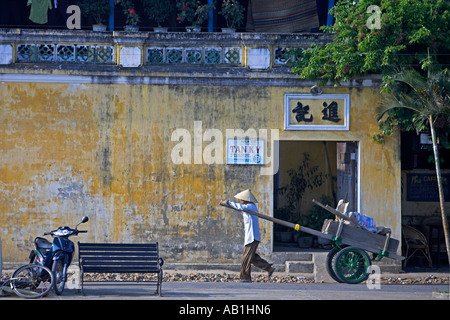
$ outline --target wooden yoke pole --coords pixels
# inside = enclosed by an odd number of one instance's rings
[[[350,221],[351,223],[355,223],[351,220],[346,216],[342,213],[333,208],[328,205],[323,205],[323,204],[319,202],[314,199],[311,201],[313,202],[317,205],[318,205],[329,212],[334,214],[338,217],[345,220]]]
[[[285,226],[289,228],[295,229],[296,231],[300,231],[317,236],[331,239],[332,237],[331,235],[325,234],[316,230],[301,226],[298,224],[296,224],[265,215],[255,212],[248,210],[242,210],[244,212],[272,222]],[[231,205],[221,203],[220,205],[240,212],[241,210],[238,210],[230,206]]]

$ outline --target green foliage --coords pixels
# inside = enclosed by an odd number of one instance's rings
[[[140,22],[140,18],[139,14],[135,11],[135,6],[132,0],[122,0],[121,3],[122,8],[126,19],[126,24],[132,26],[137,26]]]
[[[425,129],[424,123],[419,123],[412,110],[404,108],[396,108],[388,111],[383,119],[379,121],[378,128],[379,126],[379,132],[373,135],[373,140],[379,143],[384,143],[387,136],[390,136],[397,132],[411,131],[416,130],[419,132]]]
[[[394,67],[407,65],[418,66],[426,68],[432,65],[438,68],[449,63],[450,43],[450,1],[441,0],[339,0],[331,11],[336,20],[335,24],[331,27],[323,27],[322,30],[336,34],[334,40],[324,46],[315,45],[303,51],[297,50],[298,58],[291,62],[292,71],[303,79],[316,80],[322,85],[330,81],[337,85],[342,81],[348,81],[355,77],[370,73],[380,73],[384,75]],[[366,11],[372,4],[380,7],[380,29],[369,28],[374,13]]]
[[[140,0],[144,6],[144,10],[147,15],[149,19],[155,21],[158,25],[159,28],[163,22],[167,21],[169,17],[173,10],[172,4],[171,0]]]
[[[423,77],[416,71],[412,69],[401,69],[395,71],[389,78],[389,82],[384,93],[383,93],[379,110],[379,132],[373,136],[374,140],[381,143],[385,141],[379,137],[391,135],[397,131],[411,131],[415,130],[418,133],[422,131],[430,130],[431,120],[441,146],[448,149],[450,145],[449,139],[450,135],[450,77],[444,72],[435,72],[429,71],[427,77]]]
[[[104,24],[104,23],[112,8],[108,0],[84,0],[78,3],[80,8],[81,12],[84,16],[91,16],[97,24]]]
[[[244,20],[244,11],[245,9],[239,1],[235,0],[223,0],[221,12],[220,10],[219,13],[220,14],[225,18],[226,22],[228,28],[235,28],[239,27],[243,24]]]
[[[310,228],[317,230],[321,230],[322,227],[325,219],[333,219],[335,218],[334,214],[331,213],[325,209],[319,206],[315,205],[310,211],[308,217],[307,215],[305,225]],[[322,195],[319,202],[325,205],[333,206],[333,200],[330,196]]]
[[[204,21],[208,18],[209,11],[213,9],[215,5],[202,4],[200,0],[178,0],[176,5],[178,10],[178,15],[177,19],[180,23],[185,21],[189,23],[193,26],[201,26]]]

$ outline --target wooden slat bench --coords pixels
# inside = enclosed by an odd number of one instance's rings
[[[156,283],[157,288],[155,293],[161,295],[161,289],[163,277],[163,259],[159,257],[158,243],[146,244],[101,243],[82,243],[78,242],[81,291],[84,296],[84,273],[153,273],[157,274],[157,281],[143,281],[146,283]]]

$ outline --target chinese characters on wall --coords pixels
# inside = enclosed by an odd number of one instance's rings
[[[308,94],[285,94],[285,130],[349,130],[349,94],[324,94],[316,96]]]

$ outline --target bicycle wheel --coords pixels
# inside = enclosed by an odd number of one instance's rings
[[[16,294],[21,297],[30,299],[34,298],[38,298],[47,295],[53,287],[53,275],[50,269],[44,266],[37,264],[29,264],[20,267],[14,272],[10,281],[11,287]]]
[[[326,269],[331,278],[337,282],[342,282],[337,276],[334,270],[333,269],[334,260],[336,255],[340,250],[339,248],[332,248],[327,255],[326,264]]]
[[[355,247],[347,247],[337,253],[334,262],[334,270],[337,277],[343,282],[351,284],[356,284],[366,280],[369,275],[367,272],[368,269],[371,264],[371,260],[367,253],[363,250]]]

